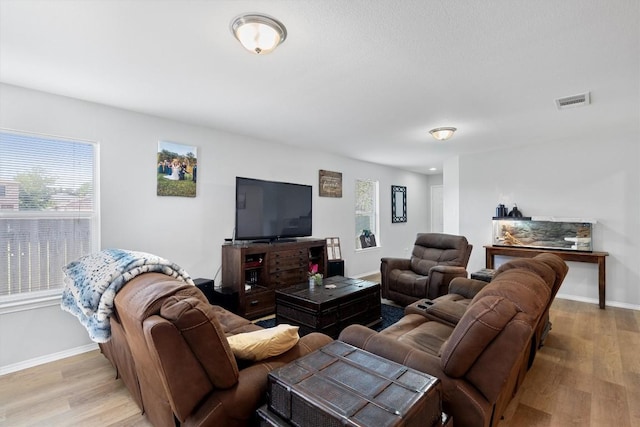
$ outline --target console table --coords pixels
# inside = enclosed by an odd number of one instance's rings
[[[525,257],[531,258],[541,253],[552,253],[567,261],[590,263],[598,265],[599,306],[601,309],[605,309],[606,271],[605,260],[609,252],[585,252],[566,250],[538,249],[519,247],[510,247],[489,245],[485,246],[486,252],[486,268],[490,269],[494,268],[494,256]]]

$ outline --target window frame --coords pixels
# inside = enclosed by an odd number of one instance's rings
[[[358,252],[361,251],[367,251],[382,247],[381,246],[380,225],[380,183],[378,180],[365,178],[356,178],[354,185],[355,189],[354,205],[354,230],[356,234],[355,250]],[[357,225],[357,218],[359,214],[367,212],[365,211],[357,211],[358,204],[357,200],[358,196],[358,182],[369,182],[374,184],[375,199],[373,205],[373,213],[375,217],[375,229],[371,231],[375,238],[375,246],[363,248],[360,243],[359,236],[362,230],[356,230]]]
[[[0,210],[0,219],[38,219],[42,218],[55,219],[89,219],[91,236],[90,251],[95,252],[101,247],[100,192],[100,144],[96,141],[49,134],[32,132],[0,127],[0,133],[18,135],[24,137],[28,137],[53,140],[88,145],[92,148],[93,160],[92,177],[93,175],[92,211],[20,211]],[[64,285],[61,283],[56,287],[52,289],[29,291],[12,294],[0,295],[0,314],[59,304]]]

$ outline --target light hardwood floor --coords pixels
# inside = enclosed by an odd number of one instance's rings
[[[510,404],[499,427],[560,426],[602,427],[607,426],[640,426],[640,312],[609,307],[602,311],[596,305],[556,299],[551,310],[552,329],[543,348],[539,352],[519,391]],[[122,382],[114,378],[115,372],[107,360],[97,350],[0,377],[0,426],[130,426],[145,427],[150,425],[130,397]]]

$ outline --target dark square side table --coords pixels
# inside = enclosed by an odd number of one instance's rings
[[[434,377],[339,341],[335,341],[272,372],[269,375],[267,406],[259,409],[257,415],[263,426],[355,426],[366,427],[421,426],[430,427],[451,426],[452,419],[442,413],[442,392],[440,380]]]
[[[471,273],[470,278],[473,279],[480,280],[486,282],[491,282],[495,274],[496,270],[494,269],[485,268],[478,271]]]

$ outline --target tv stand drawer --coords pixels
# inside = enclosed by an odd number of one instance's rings
[[[251,319],[273,313],[275,309],[275,291],[267,290],[262,292],[254,292],[246,294],[244,306],[245,317]]]
[[[308,268],[309,259],[307,251],[300,249],[302,250],[271,252],[268,263],[271,271],[278,271],[287,270],[295,268]]]

